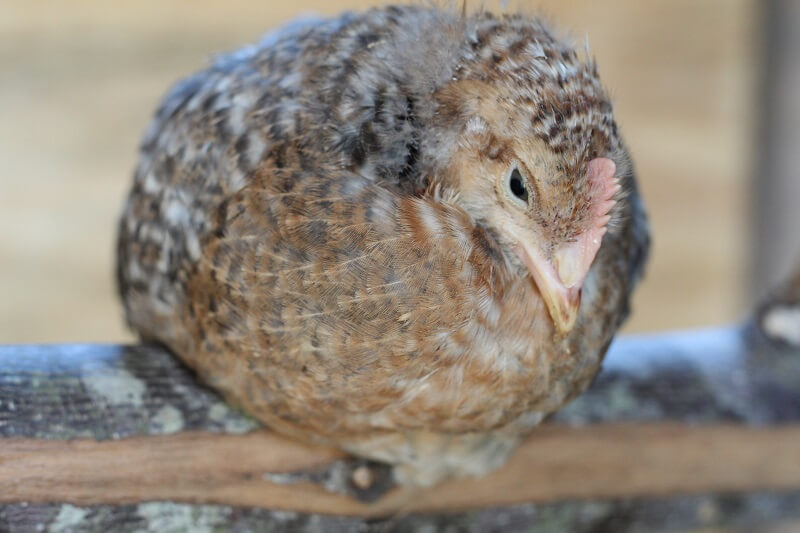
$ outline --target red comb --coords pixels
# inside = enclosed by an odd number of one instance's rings
[[[560,278],[565,287],[579,287],[583,282],[599,249],[603,236],[607,230],[606,226],[611,217],[610,213],[616,202],[614,198],[621,188],[619,181],[615,176],[616,170],[616,164],[608,158],[596,158],[589,162],[587,169],[587,176],[590,186],[590,214],[591,220],[589,228],[577,237],[576,241],[563,247],[555,253],[554,262]]]
[[[610,218],[609,214],[615,203],[614,198],[621,188],[619,181],[615,176],[616,170],[616,164],[611,160],[607,158],[596,158],[589,162],[587,169],[587,178],[589,182],[592,197],[591,202],[591,212],[593,219],[592,228],[599,228],[604,227]]]

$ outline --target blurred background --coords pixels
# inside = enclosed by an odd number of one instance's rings
[[[798,207],[797,161],[800,69],[796,66],[800,45],[791,24],[800,20],[800,2],[741,0],[573,1],[539,0],[509,3],[508,9],[540,10],[580,42],[586,37],[599,63],[601,76],[614,95],[618,119],[633,155],[651,218],[655,244],[647,276],[636,296],[627,331],[650,331],[718,324],[743,318],[757,295],[787,271],[797,250]],[[178,78],[204,66],[212,55],[256,40],[260,34],[304,12],[333,14],[347,8],[361,9],[381,2],[304,0],[296,2],[141,1],[123,4],[94,0],[52,2],[8,0],[0,4],[0,343],[132,340],[123,323],[112,278],[116,218],[131,179],[139,138],[165,89]]]

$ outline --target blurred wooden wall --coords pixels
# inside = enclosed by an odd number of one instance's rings
[[[132,338],[124,329],[113,284],[113,243],[116,217],[130,180],[139,137],[162,93],[175,79],[202,66],[212,54],[255,40],[262,32],[303,12],[334,13],[346,7],[361,8],[376,2],[357,1],[247,2],[243,0],[113,3],[91,0],[55,2],[8,0],[0,4],[0,342],[118,341]],[[614,94],[619,121],[633,153],[653,223],[654,252],[646,280],[638,292],[629,330],[655,330],[722,323],[741,317],[747,306],[746,274],[752,230],[748,178],[754,166],[756,67],[760,48],[758,3],[754,0],[562,1],[516,2],[528,9],[540,9],[582,42],[586,35],[599,62],[601,75]]]

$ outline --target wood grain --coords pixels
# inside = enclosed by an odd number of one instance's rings
[[[356,491],[348,479],[364,464],[329,449],[299,445],[257,428],[253,421],[225,405],[161,348],[150,345],[0,346],[0,529],[64,528],[65,522],[86,531],[163,529],[165,522],[190,531],[203,528],[316,531],[376,531],[446,527],[475,531],[497,528],[509,531],[662,531],[697,527],[738,528],[800,518],[800,345],[791,334],[798,330],[799,276],[795,276],[759,307],[754,319],[742,326],[651,336],[622,336],[611,347],[603,370],[589,390],[554,417],[555,423],[537,429],[506,467],[481,479],[462,480],[423,490],[395,489],[379,467],[371,466],[378,482],[370,491]]]
[[[190,433],[99,442],[91,440],[51,441],[32,439],[6,439],[0,452],[0,503],[60,501],[83,505],[128,503],[158,500],[250,506],[306,512],[367,516],[382,516],[405,512],[455,511],[528,502],[658,496],[707,491],[742,491],[788,489],[800,490],[800,424],[769,428],[748,428],[734,425],[688,426],[671,423],[648,424],[620,424],[571,428],[560,424],[541,428],[524,444],[505,467],[481,479],[460,480],[429,489],[395,489],[373,504],[362,503],[350,496],[326,491],[322,486],[306,482],[282,484],[270,480],[269,474],[316,469],[341,456],[336,451],[303,446],[261,430],[244,436]]]

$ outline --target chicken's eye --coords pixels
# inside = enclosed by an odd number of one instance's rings
[[[514,166],[508,176],[507,185],[512,196],[527,205],[528,199],[528,192],[522,175],[518,168]]]

